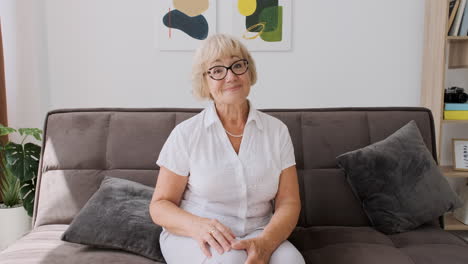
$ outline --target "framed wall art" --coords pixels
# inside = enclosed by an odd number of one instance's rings
[[[200,41],[205,39],[210,35],[216,33],[216,0],[158,0],[158,12],[156,20],[157,35],[158,39],[157,42],[160,50],[194,50],[200,45]]]
[[[249,50],[260,51],[291,50],[292,8],[292,0],[233,0],[232,25],[233,35],[242,40]]]
[[[456,170],[464,171],[468,171],[468,139],[452,139],[453,155],[453,169]]]

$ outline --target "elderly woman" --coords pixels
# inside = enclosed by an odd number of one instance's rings
[[[280,120],[256,110],[247,98],[257,78],[255,63],[244,45],[230,36],[219,34],[208,38],[196,52],[193,70],[193,91],[199,97],[209,99],[210,105],[200,113],[176,126],[162,148],[157,163],[160,167],[158,180],[150,206],[152,220],[164,228],[159,239],[162,252],[168,264],[197,263],[305,263],[301,254],[287,239],[296,225],[300,211],[300,199],[293,147],[287,127]]]

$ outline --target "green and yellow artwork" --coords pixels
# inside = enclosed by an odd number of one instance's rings
[[[252,50],[290,50],[291,15],[291,0],[287,1],[275,0],[235,0],[235,5],[233,9],[233,33],[238,37]]]

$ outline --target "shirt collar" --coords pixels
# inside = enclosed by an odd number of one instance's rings
[[[216,111],[214,101],[210,100],[209,104],[206,109],[206,112],[204,117],[204,121],[205,127],[208,127],[217,122],[221,123],[221,122]],[[254,107],[250,101],[249,99],[248,101],[249,105],[249,109],[248,118],[246,124],[246,126],[249,122],[254,121],[258,129],[262,130],[263,126],[259,116],[258,112]]]

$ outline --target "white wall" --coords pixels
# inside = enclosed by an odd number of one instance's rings
[[[18,78],[17,100],[14,105],[18,114],[18,125],[25,126],[42,127],[46,112],[50,106],[49,100],[50,94],[48,80],[49,76],[48,71],[48,58],[45,34],[47,29],[44,24],[44,6],[41,1],[19,0],[17,3],[17,26],[18,30],[17,35],[17,51],[18,66],[17,70]]]
[[[45,38],[44,32],[46,28],[43,23],[44,19],[43,5],[40,1],[20,0],[22,1],[8,0],[0,0],[0,17],[2,21],[5,67],[6,84],[7,92],[7,106],[9,126],[16,127],[42,127],[44,117],[46,112],[50,106],[48,102],[50,95],[48,91],[47,52],[47,48],[44,42]]]
[[[259,68],[259,81],[252,91],[251,97],[257,107],[297,107],[419,105],[421,61],[422,54],[424,1],[392,0],[344,0],[340,1],[317,0],[313,1],[294,1],[293,6],[293,49],[288,52],[257,52],[253,54]],[[155,49],[155,12],[158,1],[90,0],[46,0],[45,5],[49,64],[50,108],[109,106],[132,107],[155,107],[164,106],[187,107],[199,107],[200,103],[193,99],[190,92],[190,71],[193,52],[161,52]],[[218,1],[218,32],[229,32],[228,23],[220,18],[229,16],[232,6],[231,1]]]
[[[190,71],[193,52],[161,52],[155,48],[155,28],[157,0],[19,0],[15,17],[6,28],[18,27],[16,31],[8,34],[5,48],[7,63],[9,115],[11,122],[34,126],[41,125],[46,111],[57,108],[88,107],[200,107],[204,105],[192,98],[190,87]],[[360,106],[419,106],[424,20],[424,0],[343,0],[339,1],[319,0],[293,2],[292,50],[285,52],[253,52],[258,65],[259,81],[252,89],[251,98],[257,108]],[[218,1],[218,32],[229,32],[229,22],[220,18],[229,17],[232,6],[231,1]],[[0,0],[3,6],[12,0]]]

